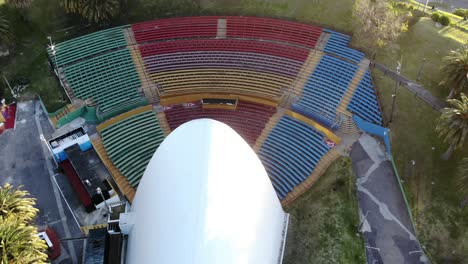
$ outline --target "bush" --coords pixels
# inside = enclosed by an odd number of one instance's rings
[[[450,25],[451,21],[449,17],[446,15],[444,15],[439,18],[439,22],[444,26],[446,26]]]
[[[439,22],[441,15],[440,13],[436,12],[431,15],[431,19],[436,22]]]
[[[468,9],[457,8],[453,13],[454,14],[461,17],[465,19],[465,20],[468,19]]]

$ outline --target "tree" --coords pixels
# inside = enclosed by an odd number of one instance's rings
[[[78,14],[90,22],[90,23],[99,24],[107,23],[108,21],[119,13],[120,9],[120,4],[119,0],[62,0],[62,4],[68,13],[74,13]]]
[[[22,190],[13,188],[10,184],[5,184],[0,190],[0,220],[7,220],[8,217],[19,218],[23,221],[30,221],[37,215],[38,209],[34,208],[35,203],[35,199],[27,197],[30,194],[26,191]]]
[[[395,40],[401,32],[405,31],[407,27],[406,18],[398,13],[392,6],[392,5],[382,0],[357,0],[355,3],[353,13],[354,38],[359,40],[359,45],[368,50],[375,52],[376,48],[382,47]]]
[[[2,13],[0,13],[0,43],[7,43],[11,42],[12,38],[10,27],[10,23]]]
[[[452,87],[448,99],[450,99],[467,87],[468,87],[468,44],[458,49],[450,51],[449,55],[445,56],[442,60],[446,63],[442,69],[445,76],[440,85],[444,85]]]
[[[0,190],[0,264],[21,263],[46,263],[47,257],[45,253],[47,246],[43,240],[38,237],[37,229],[29,223],[35,218],[38,211],[35,207],[35,199],[27,197],[29,194],[28,192],[13,188],[10,184],[5,184]]]
[[[6,2],[7,4],[16,8],[26,8],[32,5],[32,0],[6,0]]]
[[[11,219],[7,221],[0,222],[0,254],[1,258],[0,263],[4,264],[17,263],[47,263],[47,254],[44,253],[47,248],[47,246],[43,240],[37,235],[37,229],[20,221],[19,219]]]
[[[443,138],[443,141],[450,144],[449,148],[441,157],[445,159],[449,159],[453,151],[454,150],[462,147],[468,133],[468,98],[465,94],[461,93],[461,100],[453,99],[448,99],[447,102],[451,107],[447,107],[442,110],[442,114],[439,119],[438,123],[436,127],[436,132],[438,133],[439,137]]]

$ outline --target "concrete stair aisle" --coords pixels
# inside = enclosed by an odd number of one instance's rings
[[[269,134],[279,121],[284,114],[286,109],[278,107],[276,113],[270,117],[270,118],[263,129],[261,133],[257,139],[253,147],[253,149],[257,154]]]
[[[157,112],[157,114],[156,115],[159,122],[159,124],[164,133],[164,134],[166,137],[171,133],[171,129],[168,123],[165,113],[161,111],[162,112]]]
[[[227,23],[226,19],[218,19],[217,32],[217,38],[226,38],[227,32]]]
[[[340,126],[338,130],[340,133],[347,134],[356,134],[360,133],[360,131],[353,120],[352,113],[348,111],[343,111],[345,112],[338,112],[337,119],[340,119]]]
[[[312,187],[315,183],[326,170],[340,155],[337,150],[333,148],[326,154],[325,154],[317,164],[314,170],[308,178],[300,184],[293,189],[281,202],[282,206],[286,206],[290,204],[298,197]]]
[[[290,90],[284,91],[281,101],[281,105],[286,106],[284,107],[289,107],[293,100],[290,99],[297,98],[301,97],[305,85],[309,77],[314,71],[321,59],[324,54],[322,51],[316,50],[311,50],[307,58],[298,74],[293,82]]]
[[[159,102],[159,95],[157,90],[157,86],[154,83],[149,77],[149,75],[144,64],[143,58],[142,58],[132,31],[130,28],[124,30],[124,34],[127,41],[129,50],[141,83],[141,86],[139,92],[152,104]]]
[[[348,88],[345,93],[341,99],[340,103],[337,108],[337,111],[343,113],[347,112],[347,108],[360,82],[368,69],[369,64],[369,60],[365,58],[358,64],[359,67],[349,85]]]
[[[52,123],[54,127],[56,127],[58,120],[74,111],[83,106],[84,106],[84,102],[81,100],[76,100],[72,103],[67,105],[63,108],[61,112],[54,116],[50,117],[49,118]]]
[[[316,41],[315,49],[323,51],[329,39],[331,34],[326,32],[322,32],[317,42]]]

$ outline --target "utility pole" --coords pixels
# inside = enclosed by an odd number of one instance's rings
[[[423,12],[425,12],[427,8],[429,1],[430,0],[426,0],[426,3],[425,3]]]
[[[424,66],[426,62],[426,58],[423,58],[423,60],[421,64],[417,75],[416,82],[419,82],[420,81],[420,77]]]
[[[398,78],[400,74],[401,70],[402,63],[402,59],[400,59],[397,63],[396,71],[398,75],[396,80],[396,84],[392,95],[392,105],[390,118],[388,122],[387,126],[391,124],[393,120],[393,117],[395,108],[397,91],[399,87],[400,83],[399,79]]]

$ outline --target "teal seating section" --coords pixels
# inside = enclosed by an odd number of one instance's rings
[[[104,52],[122,47],[127,47],[127,42],[123,30],[125,26],[121,26],[99,31],[79,37],[75,38],[56,44],[55,45],[55,57],[50,47],[47,50],[51,60],[55,65],[55,67],[63,67],[63,66]]]
[[[90,98],[99,105],[99,112],[106,113],[134,102],[139,102],[143,99],[138,92],[138,88],[142,85],[133,63],[131,55],[128,49],[121,49],[84,60],[64,68],[65,79],[73,91],[76,97],[84,100]]]
[[[161,143],[164,139],[164,134],[153,111],[145,111],[108,126],[100,131],[104,147],[112,162],[127,179],[132,187],[137,187],[144,172],[151,158]]]

